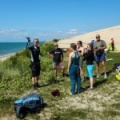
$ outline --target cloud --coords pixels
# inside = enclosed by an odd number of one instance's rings
[[[16,37],[23,36],[27,36],[29,34],[21,30],[13,29],[7,29],[5,30],[0,30],[0,35],[6,37],[10,36],[11,37]]]
[[[72,34],[73,35],[78,33],[78,30],[76,29],[71,29],[65,33],[68,34]]]
[[[42,37],[53,36],[63,36],[70,35],[74,35],[78,33],[78,30],[74,29],[71,29],[67,31],[61,31],[61,30],[53,32],[44,32],[44,33],[42,32],[35,34],[40,36]]]
[[[45,33],[39,32],[41,33],[35,33],[36,36],[45,37],[50,35],[50,33],[48,32],[43,32]]]
[[[10,29],[0,30],[0,36],[5,39],[9,39],[7,40],[11,39],[14,40],[12,39],[17,40],[22,40],[24,37],[29,36],[32,38],[36,38],[37,37],[43,40],[49,40],[47,39],[51,40],[49,39],[59,38],[59,39],[67,37],[71,37],[71,36],[79,34],[79,31],[76,29],[72,29],[64,31],[63,30],[53,31],[48,31],[42,32],[44,31],[40,32],[42,31],[36,31],[32,30],[34,31],[29,31],[29,34],[27,30],[22,30],[11,28],[13,29]]]

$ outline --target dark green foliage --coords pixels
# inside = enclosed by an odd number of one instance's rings
[[[61,39],[53,39],[53,42],[57,42]]]
[[[42,45],[41,44],[40,48],[42,56],[43,56],[47,55],[47,51],[48,52],[55,47],[54,46],[53,44],[46,43]]]

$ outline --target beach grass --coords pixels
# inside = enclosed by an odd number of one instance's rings
[[[112,72],[111,71],[113,67],[114,63],[118,63],[120,60],[120,53],[110,53],[110,52],[106,54],[107,58],[113,58],[113,60],[107,61],[106,65],[107,67],[108,74],[108,78],[109,79],[105,80],[102,73],[102,66],[101,69],[101,75],[99,79],[98,80],[95,76],[94,78],[95,82],[95,88],[93,91],[89,91],[85,90],[80,94],[72,96],[70,93],[70,79],[68,75],[67,74],[67,66],[68,54],[64,52],[64,61],[66,76],[62,78],[61,72],[59,69],[57,78],[53,75],[52,64],[52,60],[53,59],[48,56],[47,55],[47,51],[48,51],[54,46],[51,44],[46,44],[45,46],[44,43],[41,47],[41,51],[43,55],[41,59],[41,69],[40,85],[40,89],[34,90],[33,90],[31,82],[31,72],[29,66],[30,62],[30,58],[29,53],[24,50],[24,51],[13,56],[1,62],[0,63],[0,119],[12,120],[16,120],[15,112],[13,107],[14,101],[21,97],[33,92],[40,94],[43,98],[44,99],[45,107],[41,109],[40,113],[34,114],[28,114],[25,118],[25,120],[39,120],[37,119],[44,120],[119,120],[120,116],[120,101],[119,103],[120,97],[120,81],[116,80],[115,75],[118,73],[112,74]],[[60,96],[58,97],[53,97],[51,94],[51,90],[57,88],[60,92]],[[89,87],[89,80],[86,79],[83,83],[82,81],[82,87],[86,88]],[[84,65],[83,70],[84,71],[86,76],[87,76],[85,63]],[[57,79],[60,83],[55,83],[53,82]]]

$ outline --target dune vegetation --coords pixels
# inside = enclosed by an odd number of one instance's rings
[[[68,53],[64,53],[64,57],[65,73],[66,73],[65,77],[62,77],[60,70],[58,68],[58,75],[56,78],[53,74],[52,65],[52,58],[47,55],[47,52],[53,48],[53,43],[46,43],[40,46],[40,47],[42,55],[41,62],[41,75],[40,80],[39,82],[41,87],[39,89],[35,90],[33,88],[31,82],[31,72],[29,67],[30,61],[30,54],[28,51],[24,50],[21,52],[16,54],[5,60],[0,62],[0,120],[15,120],[16,118],[13,104],[15,100],[30,93],[35,92],[39,94],[43,97],[45,103],[45,107],[39,112],[41,113],[33,114],[29,114],[23,119],[28,120],[83,120],[119,120],[120,118],[120,81],[116,80],[115,75],[117,74],[116,72],[112,72],[112,70],[114,63],[116,63],[120,62],[120,53],[114,53],[110,52],[106,54],[107,58],[113,58],[113,60],[110,60],[106,62],[107,69],[108,73],[108,79],[105,80],[102,73],[102,66],[101,69],[101,75],[99,79],[98,80],[95,76],[94,78],[95,82],[94,87],[95,85],[95,89],[91,91],[87,91],[86,89],[81,93],[77,95],[72,96],[71,94],[70,96],[70,81],[69,77],[67,73]],[[53,97],[51,94],[51,90],[53,89],[55,88],[59,89],[60,93],[60,97]],[[82,87],[85,88],[89,87],[89,79],[88,81],[86,77],[86,81],[82,81]],[[87,76],[85,64],[84,63],[83,71],[85,72],[85,76]],[[60,82],[58,83],[53,82],[57,79]]]

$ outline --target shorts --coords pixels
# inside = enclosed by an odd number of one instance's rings
[[[95,53],[95,61],[98,62],[106,61],[105,53],[101,53],[103,54],[97,55]]]
[[[93,77],[93,73],[94,65],[87,65],[87,69],[88,75],[89,78]]]
[[[56,63],[58,62],[53,62],[53,69],[57,68],[55,67],[64,68],[63,63],[62,62]]]
[[[32,76],[32,77],[36,77],[40,75],[40,69],[41,71],[40,63],[31,63],[30,68],[31,66]]]

